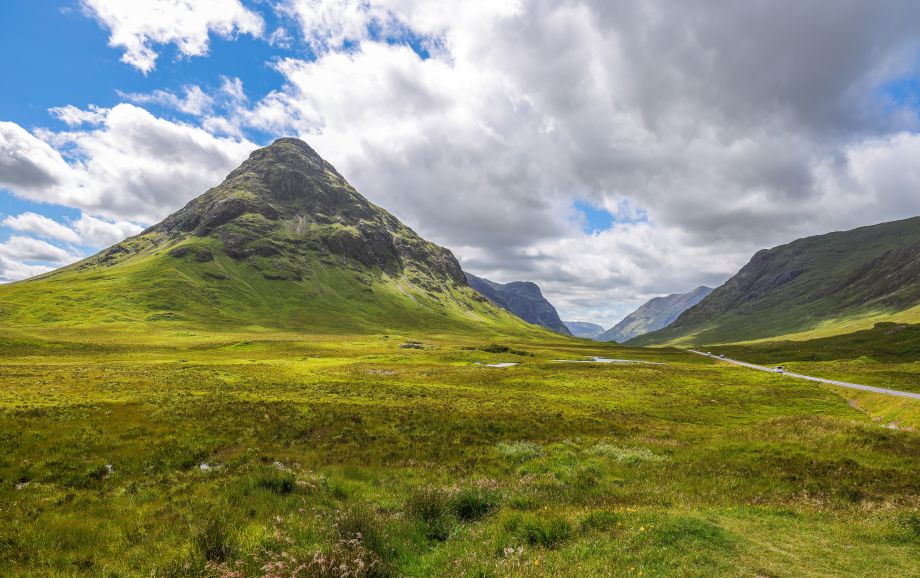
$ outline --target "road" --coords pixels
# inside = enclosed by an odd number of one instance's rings
[[[852,383],[833,380],[805,375],[789,372],[785,372],[780,375],[848,388],[862,390],[887,395],[911,398],[920,400],[920,393],[908,392]],[[720,358],[715,356],[711,356],[712,358],[753,369],[771,373],[775,373],[774,368],[767,367],[727,358]],[[696,350],[687,350],[693,353],[700,355],[707,356],[707,354]]]

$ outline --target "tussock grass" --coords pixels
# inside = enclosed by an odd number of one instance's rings
[[[328,576],[440,576],[749,575],[912,575],[920,549],[912,515],[920,510],[920,434],[879,421],[832,390],[771,375],[717,366],[707,359],[671,350],[640,350],[546,335],[499,338],[477,334],[412,333],[307,335],[271,330],[209,332],[163,322],[160,330],[55,328],[53,332],[0,330],[0,576],[258,576],[271,575]],[[511,372],[476,367],[473,362],[506,356],[477,349],[491,340],[534,355]],[[656,366],[555,364],[550,360],[594,355],[668,362]],[[426,348],[405,350],[398,346],[415,338]],[[891,363],[858,364],[881,371]],[[902,416],[920,413],[901,405]],[[828,545],[847,544],[845,553]]]

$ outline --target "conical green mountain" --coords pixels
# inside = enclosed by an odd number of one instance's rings
[[[486,328],[531,331],[530,327],[491,304],[468,286],[459,264],[450,251],[424,240],[386,211],[368,202],[327,162],[303,141],[286,137],[256,151],[221,183],[156,225],[81,262],[32,279],[0,287],[0,318],[7,324],[192,323],[216,326],[261,327],[336,331],[365,331]]]
[[[870,328],[877,322],[892,321],[914,323],[920,321],[920,216],[909,219],[805,238],[767,250],[761,250],[734,276],[664,329],[641,336],[631,341],[633,345],[670,344],[713,344],[765,339],[790,338],[809,338],[843,334]]]

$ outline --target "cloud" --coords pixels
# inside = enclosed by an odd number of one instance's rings
[[[15,123],[0,121],[0,187],[12,189],[35,190],[58,185],[70,175],[70,168],[56,150]]]
[[[111,221],[90,216],[84,213],[81,217],[72,224],[73,228],[79,235],[81,244],[94,248],[103,248],[119,242],[128,237],[136,235],[143,231],[143,227],[127,221]]]
[[[428,237],[454,249],[468,268],[504,281],[525,277],[540,282],[568,317],[590,312],[607,321],[650,295],[689,290],[700,283],[716,283],[738,269],[755,250],[807,235],[920,213],[915,172],[896,168],[910,165],[918,123],[916,111],[885,95],[885,85],[918,74],[920,5],[904,0],[880,8],[857,1],[753,3],[688,1],[452,2],[437,5],[413,0],[373,0],[358,2],[287,2],[306,39],[320,48],[314,60],[287,58],[275,63],[286,85],[234,116],[237,125],[275,133],[294,132],[307,139],[363,192]],[[573,218],[573,202],[580,199],[611,211],[643,215],[643,224],[617,224],[612,231],[586,235]],[[379,21],[431,42],[429,54],[419,54],[405,42],[383,41]]]
[[[176,110],[183,113],[195,116],[200,116],[210,111],[214,104],[214,99],[206,93],[197,85],[186,85],[183,89],[184,96],[179,96],[169,91],[157,90],[150,94],[136,93],[119,93],[121,97],[131,102],[142,104],[155,104]]]
[[[53,270],[53,267],[41,265],[32,265],[26,264],[0,256],[0,283],[11,282],[35,276]]]
[[[239,0],[132,0],[128,2],[120,0],[82,0],[83,8],[110,31],[109,45],[125,50],[121,60],[146,74],[154,69],[158,54],[154,46],[166,44],[175,44],[181,54],[187,57],[207,55],[209,46],[209,36],[211,32],[225,38],[230,38],[240,34],[247,34],[258,37],[263,33],[264,21],[260,15],[244,7]]]
[[[56,117],[69,126],[78,126],[84,124],[98,124],[104,122],[107,111],[94,105],[90,105],[87,109],[81,109],[71,105],[67,105],[62,107],[56,107],[49,109],[49,113]]]
[[[53,112],[73,127],[65,132],[27,131],[12,123],[0,123],[0,184],[27,198],[77,207],[87,214],[123,222],[151,223],[218,182],[255,146],[244,134],[300,135],[337,166],[357,188],[425,236],[454,250],[467,269],[499,280],[530,279],[540,283],[565,316],[611,322],[648,297],[719,282],[740,267],[755,250],[801,236],[920,214],[920,174],[912,168],[920,150],[918,110],[889,91],[892,85],[920,74],[920,3],[894,0],[882,7],[855,0],[740,2],[732,0],[566,0],[444,0],[281,0],[275,4],[283,31],[270,42],[306,42],[307,56],[272,60],[284,83],[262,99],[248,100],[239,79],[222,79],[220,86],[130,96],[139,104],[159,104],[196,117],[197,126],[167,121],[129,103],[105,109],[63,107]],[[262,34],[239,2],[208,3],[170,2],[177,10],[160,15],[151,4],[84,2],[112,32],[112,40],[140,70],[152,70],[158,46],[174,42],[186,57],[206,53],[208,34]],[[605,208],[618,219],[612,229],[587,235],[579,225],[575,201]]]
[[[45,241],[23,236],[15,235],[0,244],[0,257],[12,260],[25,261],[37,261],[64,265],[75,261],[81,257],[78,253],[60,248]]]
[[[101,124],[88,130],[56,132],[38,130],[34,136],[14,123],[0,123],[0,187],[8,188],[21,197],[44,203],[53,203],[80,209],[91,215],[105,217],[112,220],[150,224],[158,221],[209,188],[216,185],[257,146],[249,141],[215,137],[203,129],[155,117],[145,110],[130,104],[121,104],[105,110]],[[58,150],[67,150],[67,161]]]
[[[69,243],[80,243],[81,237],[73,229],[59,222],[44,216],[31,212],[27,212],[16,216],[9,216],[0,221],[0,225],[5,226],[20,232],[31,233],[37,236],[52,239],[63,241]]]

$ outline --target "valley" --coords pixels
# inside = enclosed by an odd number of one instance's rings
[[[746,273],[712,292],[707,287],[650,301],[612,331],[613,338],[655,344],[646,348],[572,337],[570,327],[605,340],[596,323],[564,323],[535,283],[497,283],[465,273],[450,250],[426,241],[385,210],[370,203],[305,142],[287,137],[256,151],[224,180],[158,224],[72,265],[0,288],[0,576],[384,577],[399,576],[916,576],[920,544],[920,402],[732,366],[670,345],[718,334],[720,319],[756,338],[764,312],[745,291]],[[804,328],[780,317],[764,339],[711,346],[737,359],[786,365],[797,373],[919,392],[914,326],[887,323],[856,333],[795,340],[776,333]],[[801,284],[820,275],[801,266],[812,258],[798,250],[791,265],[779,249],[780,264],[754,256],[758,268],[797,267]],[[772,272],[755,280],[755,296],[776,305],[782,298],[756,288],[763,282],[789,292]],[[703,332],[677,335],[715,306],[725,309]],[[910,306],[911,287],[884,299]],[[880,227],[900,239],[913,223]],[[859,294],[876,295],[862,270]],[[885,244],[864,252],[892,257]]]
[[[489,342],[475,332],[331,334],[209,329],[160,321],[133,328],[3,329],[0,340],[0,571],[5,576],[68,575],[260,575],[266,565],[307,576],[343,575],[329,568],[344,563],[355,576],[735,575],[914,575],[920,546],[917,536],[917,432],[889,428],[889,400],[859,391],[859,407],[833,388],[739,368],[673,349],[636,349],[542,333],[508,335]],[[656,362],[661,364],[589,364],[552,362],[596,356]],[[474,364],[518,362],[502,369]],[[920,413],[917,403],[899,412]]]

